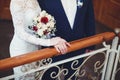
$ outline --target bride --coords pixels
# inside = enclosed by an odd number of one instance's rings
[[[41,47],[39,46],[51,46],[55,47],[58,52],[62,54],[66,53],[67,51],[67,46],[70,46],[70,44],[65,40],[59,37],[49,38],[50,39],[39,38],[34,35],[29,33],[28,25],[29,26],[32,22],[32,18],[33,20],[34,16],[37,16],[41,11],[41,9],[37,1],[38,0],[11,0],[10,7],[10,9],[12,17],[14,28],[14,35],[12,41],[11,39],[10,48],[10,55],[11,57],[20,55],[30,52],[37,50]],[[17,74],[22,74],[21,67],[23,66],[18,67],[14,68],[14,73]],[[34,80],[34,77],[32,76],[27,77],[27,75],[25,79],[25,76],[22,80],[24,79],[27,80],[32,80],[30,79]],[[20,80],[20,78],[15,78],[15,80]]]

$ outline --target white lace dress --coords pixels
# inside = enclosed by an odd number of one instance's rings
[[[10,44],[10,53],[11,57],[16,56],[27,53],[33,51],[38,50],[38,46],[42,45],[43,46],[50,46],[50,42],[49,39],[44,39],[36,38],[36,36],[34,35],[29,34],[28,25],[30,25],[32,23],[32,19],[41,12],[41,9],[37,1],[38,0],[11,0],[10,7],[10,9],[13,21],[14,27],[14,35],[12,40]],[[35,74],[31,74],[30,76],[29,74],[27,78],[16,78],[16,80],[35,80],[33,76],[31,76]],[[22,74],[23,72],[21,71],[21,67],[23,66],[18,67],[14,68],[14,73],[17,74]]]

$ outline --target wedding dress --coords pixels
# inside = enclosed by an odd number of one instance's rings
[[[32,19],[41,12],[41,9],[37,1],[38,0],[11,0],[10,7],[10,9],[12,17],[14,28],[14,35],[12,40],[10,44],[10,55],[11,57],[20,55],[30,52],[40,49],[39,48],[38,46],[42,45],[43,46],[50,46],[50,42],[49,39],[44,39],[38,38],[37,39],[35,35],[29,34],[31,33],[28,28],[28,26],[32,23]],[[15,80],[35,80],[33,76],[35,75],[33,74],[29,75],[27,76],[29,77],[26,76],[21,78],[15,78]],[[21,74],[23,73],[21,69],[24,66],[22,66],[14,68],[14,73],[17,74]],[[24,77],[28,77],[27,78],[26,78]]]

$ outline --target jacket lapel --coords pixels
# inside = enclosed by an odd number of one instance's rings
[[[83,25],[84,23],[84,19],[85,21],[84,15],[85,17],[85,11],[84,13],[85,9],[83,7],[79,8],[78,6],[77,9],[76,16],[74,22],[73,30],[76,29],[78,29],[80,25],[81,26],[85,26]]]
[[[57,9],[56,10],[58,10],[58,12],[60,12],[59,15],[61,19],[61,22],[63,22],[64,25],[64,27],[67,27],[68,29],[71,29],[67,16],[67,17],[61,2],[60,0],[56,0],[57,3],[59,5],[56,7]],[[57,8],[57,7],[59,7]],[[59,8],[59,9],[58,9]]]
[[[80,11],[78,7],[77,8],[76,14],[73,27],[73,29],[77,28],[75,27],[78,26],[80,21],[79,22],[80,16],[79,17],[80,12],[79,14]]]

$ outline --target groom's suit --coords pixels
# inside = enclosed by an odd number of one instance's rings
[[[83,4],[84,3],[82,7],[81,8],[77,8],[76,16],[75,19],[73,27],[73,29],[71,29],[69,22],[62,6],[62,4],[60,0],[39,0],[39,3],[42,9],[45,10],[53,16],[55,17],[56,21],[56,28],[57,26],[56,36],[60,36],[61,37],[67,41],[71,41],[79,39],[90,36],[95,34],[95,27],[94,16],[92,4],[91,0],[83,0]],[[79,55],[81,52],[79,53],[78,51]]]
[[[79,39],[86,37],[91,36],[95,34],[95,27],[94,16],[92,2],[91,0],[83,0],[83,4],[84,3],[82,7],[80,9],[78,6],[77,10],[76,15],[74,22],[73,29],[71,28],[68,20],[64,10],[62,6],[62,4],[60,0],[38,0],[40,5],[43,11],[44,10],[45,10],[53,16],[54,16],[54,17],[56,21],[56,28],[57,26],[56,36],[60,36],[61,37],[67,41],[71,41]],[[83,50],[77,50],[79,51],[72,52],[69,54],[63,55],[56,57],[53,58],[53,61],[57,61],[63,59],[71,57],[78,55],[82,53],[84,53],[85,49],[81,49]],[[91,48],[93,47],[88,47]]]

